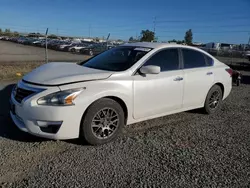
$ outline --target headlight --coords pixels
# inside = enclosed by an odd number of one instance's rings
[[[48,95],[39,99],[38,99],[37,103],[40,105],[44,105],[61,106],[74,105],[73,100],[83,91],[82,87],[81,89],[73,89],[69,90],[61,91],[54,93]]]

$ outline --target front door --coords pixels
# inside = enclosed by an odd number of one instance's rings
[[[160,66],[161,70],[160,74],[149,74],[145,75],[137,74],[133,78],[134,111],[133,115],[135,119],[138,119],[156,115],[179,109],[182,107],[184,81],[183,83],[183,72],[180,68],[179,57],[178,49],[164,49],[151,56],[150,60],[147,60],[144,66],[149,65],[153,65]]]

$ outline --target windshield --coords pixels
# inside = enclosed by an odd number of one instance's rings
[[[97,69],[112,71],[122,71],[126,70],[136,63],[139,59],[140,59],[151,50],[153,50],[151,48],[147,48],[126,46],[121,46],[123,47],[119,47],[113,48],[98,55],[90,59],[84,63],[82,65],[86,67]]]

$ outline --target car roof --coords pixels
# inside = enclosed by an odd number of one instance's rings
[[[181,45],[172,43],[163,43],[147,42],[138,42],[134,43],[126,43],[120,46],[136,46],[141,47],[154,48],[169,47],[182,47],[185,45]]]
[[[128,46],[141,47],[157,49],[167,47],[165,48],[170,47],[174,47],[178,48],[176,47],[182,48],[191,49],[202,52],[203,53],[214,59],[215,59],[212,55],[205,51],[199,48],[191,46],[186,45],[182,45],[173,43],[163,43],[147,42],[138,42],[134,43],[126,43],[120,46]]]

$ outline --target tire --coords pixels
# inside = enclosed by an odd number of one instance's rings
[[[71,49],[71,52],[75,53],[77,51],[74,49],[75,48]]]
[[[220,110],[222,103],[222,90],[220,86],[216,85],[214,85],[209,91],[206,98],[204,106],[204,112],[208,114],[212,114],[218,112],[216,111]],[[215,102],[212,103],[211,97],[212,99],[214,94],[214,97],[217,92],[219,95],[216,100],[217,102],[213,101]]]
[[[93,56],[93,51],[90,50],[89,53],[90,56]]]
[[[86,142],[91,145],[99,145],[107,143],[115,139],[120,133],[121,132],[124,125],[125,120],[124,119],[124,112],[120,104],[113,100],[108,98],[102,98],[93,103],[87,110],[82,120],[80,132],[80,136],[83,137]],[[108,113],[109,115],[115,118],[109,118],[116,124],[116,128],[111,124],[107,123],[109,120],[102,122],[105,118],[104,116],[104,112],[107,116]],[[108,109],[112,109],[108,112],[107,114]],[[117,117],[117,120],[114,119]],[[105,128],[105,124],[106,122],[106,127]],[[108,137],[108,133],[110,133],[109,135]],[[92,125],[95,124],[95,126]]]

